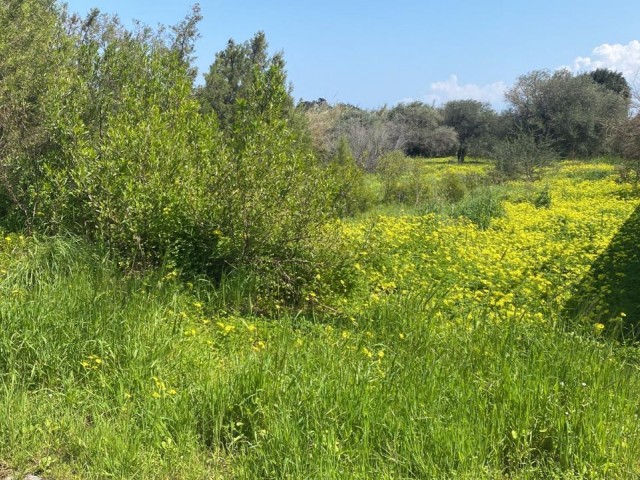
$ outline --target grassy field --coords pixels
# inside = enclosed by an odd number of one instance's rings
[[[47,478],[403,479],[424,478],[500,479],[559,478],[640,478],[639,359],[633,336],[640,317],[639,199],[630,186],[616,182],[615,166],[605,163],[563,162],[534,183],[486,183],[487,165],[456,166],[426,161],[420,170],[420,201],[376,209],[357,218],[327,224],[325,257],[342,259],[318,273],[303,295],[304,308],[293,310],[256,292],[247,276],[230,276],[214,287],[205,280],[186,282],[172,268],[139,274],[123,274],[105,252],[72,238],[23,237],[18,233],[4,233],[0,252],[0,473],[31,472]]]

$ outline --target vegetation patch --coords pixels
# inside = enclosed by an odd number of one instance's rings
[[[512,202],[522,185],[503,185],[503,214],[482,226],[461,216],[367,216],[326,226],[333,242],[317,245],[317,261],[327,267],[313,271],[296,312],[238,274],[224,277],[216,286],[204,279],[184,284],[172,268],[131,275],[123,274],[109,254],[73,237],[40,238],[5,233],[1,246],[0,354],[0,455],[11,468],[58,478],[142,477],[147,478],[341,478],[400,477],[523,478],[556,476],[623,478],[637,475],[640,436],[635,415],[640,386],[633,348],[605,340],[617,323],[583,314],[570,330],[563,323],[568,306],[578,298],[600,299],[601,308],[624,304],[629,319],[634,314],[632,292],[625,297],[622,282],[633,282],[633,257],[620,257],[634,233],[638,199],[619,194],[632,187],[617,183],[614,166],[594,163],[589,168],[609,173],[598,180],[580,180],[571,173],[583,165],[569,162],[543,180],[554,201],[542,209],[529,202]],[[477,191],[479,202],[483,206],[485,192]],[[608,288],[590,289],[594,282]]]
[[[494,479],[565,478],[640,478],[638,303],[640,204],[637,186],[638,116],[628,117],[634,93],[620,74],[603,69],[584,74],[537,71],[520,77],[507,94],[509,109],[499,114],[481,102],[460,99],[441,106],[412,102],[372,111],[323,101],[293,103],[282,54],[270,55],[264,32],[241,44],[232,40],[216,55],[202,86],[194,86],[193,52],[201,14],[198,6],[172,28],[125,28],[118,19],[93,10],[83,19],[46,0],[7,0],[0,5],[0,476],[27,473],[59,479],[114,478],[353,479],[442,478]],[[566,161],[576,155],[599,159]]]

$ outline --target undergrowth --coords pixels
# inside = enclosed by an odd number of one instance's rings
[[[340,257],[345,263],[317,273],[296,310],[267,298],[258,280],[240,274],[224,276],[216,286],[204,280],[183,281],[173,268],[124,274],[107,253],[74,237],[23,237],[18,234],[3,235],[0,260],[0,464],[15,473],[28,472],[48,478],[400,478],[633,478],[640,475],[637,398],[640,394],[637,347],[617,342],[609,317],[566,323],[565,303],[579,290],[579,282],[635,207],[636,200],[610,194],[626,189],[607,176],[578,183],[560,172],[544,184],[513,184],[499,191],[503,214],[481,225],[460,217],[364,217],[332,229],[336,250],[350,249],[347,258],[325,252],[324,262]],[[535,199],[547,187],[549,206],[535,206]],[[582,213],[570,214],[569,203],[582,205]],[[569,164],[565,169],[606,169]]]

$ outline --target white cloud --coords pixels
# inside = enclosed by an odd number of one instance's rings
[[[633,40],[626,45],[618,44],[602,44],[592,49],[591,56],[585,57],[579,56],[574,60],[573,65],[570,69],[575,72],[591,71],[600,68],[606,68],[616,71],[621,72],[629,82],[633,83],[640,79],[640,40]]]
[[[421,100],[430,103],[441,104],[451,100],[471,99],[498,105],[502,104],[504,100],[503,96],[506,89],[506,84],[501,81],[485,85],[479,85],[471,83],[467,84],[460,84],[457,75],[450,75],[448,80],[431,83],[428,92],[421,97]]]

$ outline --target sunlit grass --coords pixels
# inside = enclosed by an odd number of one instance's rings
[[[276,308],[269,318],[250,314],[260,302],[251,281],[241,277],[226,277],[216,288],[204,281],[184,284],[173,269],[125,276],[102,251],[73,238],[38,239],[4,234],[0,257],[0,466],[53,478],[390,478],[633,478],[640,475],[640,437],[637,402],[640,392],[637,349],[608,339],[610,320],[602,316],[566,324],[565,304],[580,290],[580,284],[639,202],[614,180],[612,166],[569,164],[536,183],[499,187],[503,213],[482,226],[461,216],[388,212],[330,226],[336,248],[349,252],[343,267],[318,272],[316,283],[308,287],[305,312]],[[550,205],[536,206],[535,199],[545,187],[550,193]]]

